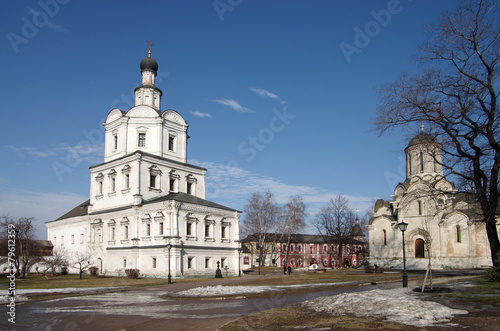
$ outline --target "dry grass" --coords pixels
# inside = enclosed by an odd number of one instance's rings
[[[412,327],[390,322],[384,322],[370,317],[364,318],[348,316],[339,316],[337,317],[321,313],[311,313],[300,307],[296,306],[287,308],[276,308],[241,318],[226,325],[219,330],[224,331],[235,331],[246,330],[250,331],[267,330],[295,330],[299,329],[314,330],[390,330],[412,330]]]
[[[146,278],[130,279],[126,277],[113,277],[109,276],[105,277],[84,275],[82,280],[79,279],[79,275],[72,274],[66,275],[49,276],[46,278],[40,274],[30,274],[27,279],[16,279],[16,289],[45,289],[68,288],[110,287],[119,287],[132,286],[137,287],[167,285],[168,283],[167,279],[159,278]],[[206,278],[188,278],[186,279],[174,279],[172,283],[181,283],[201,281],[206,280]],[[0,277],[0,288],[8,288],[9,279],[5,277]]]
[[[289,275],[282,275],[282,277],[267,277],[257,280],[253,280],[249,279],[247,282],[239,283],[238,285],[246,286],[247,285],[252,286],[263,285],[273,286],[302,284],[319,283],[344,282],[352,282],[367,283],[396,280],[401,278],[401,273],[392,273],[370,274],[365,273],[363,270],[351,269],[339,269],[335,270],[328,270],[325,272],[315,273],[317,272],[296,272]]]

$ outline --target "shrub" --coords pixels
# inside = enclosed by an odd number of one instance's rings
[[[89,268],[89,273],[90,271],[91,276],[97,276],[98,274],[98,269],[99,271],[98,267],[94,266],[93,266]]]
[[[139,269],[125,269],[125,272],[128,278],[135,279],[137,279],[139,277],[140,271]]]

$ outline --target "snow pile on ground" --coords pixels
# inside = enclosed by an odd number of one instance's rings
[[[320,283],[304,284],[294,285],[272,286],[221,286],[223,285],[212,286],[198,287],[182,291],[175,293],[175,296],[184,297],[211,297],[233,295],[243,294],[260,293],[272,291],[280,291],[298,288],[321,287],[328,286],[332,286],[356,283],[354,282],[340,282],[338,283]]]
[[[28,301],[26,294],[49,293],[78,293],[100,291],[104,291],[102,290],[108,291],[112,289],[118,289],[124,287],[95,287],[91,288],[67,288],[45,289],[19,289],[15,290],[15,301],[17,302]],[[5,303],[10,301],[10,298],[8,294],[8,290],[0,290],[0,304]]]
[[[406,288],[401,289],[381,290],[375,290],[353,293],[347,293],[325,297],[321,297],[311,301],[307,301],[302,304],[318,312],[325,312],[338,316],[347,314],[351,314],[360,317],[367,317],[371,316],[384,318],[388,321],[419,327],[424,327],[449,322],[454,315],[463,314],[468,314],[466,310],[453,309],[432,301],[424,301],[417,298],[417,294],[411,292],[411,290]]]

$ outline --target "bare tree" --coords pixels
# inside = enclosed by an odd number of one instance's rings
[[[454,176],[474,189],[473,193],[480,205],[491,250],[491,256],[494,266],[498,268],[499,262],[495,258],[500,251],[500,243],[496,226],[496,218],[499,201],[500,141],[500,124],[497,104],[499,85],[498,81],[500,60],[500,20],[497,0],[468,0],[461,3],[454,13],[444,13],[439,24],[431,28],[429,40],[421,46],[418,57],[422,70],[418,75],[402,74],[400,78],[393,82],[384,86],[380,91],[382,99],[374,123],[376,130],[382,133],[391,128],[399,128],[407,131],[416,124],[425,123],[443,144],[443,160],[442,165],[446,170],[446,174]]]
[[[40,267],[37,268],[37,272],[41,273],[45,276],[50,271],[53,275],[57,273],[57,268],[64,268],[69,266],[68,256],[69,254],[67,250],[66,250],[64,246],[59,246],[54,249],[52,256],[44,257],[40,264]]]
[[[14,218],[3,214],[0,218],[0,227],[3,229],[1,233],[2,237],[5,237],[10,224],[14,226],[15,234],[15,256],[14,263],[16,270],[16,274],[18,277],[25,278],[30,271],[31,267],[39,261],[41,260],[41,248],[39,242],[35,238],[35,232],[36,228],[34,223],[35,219],[30,217],[26,217]]]
[[[291,196],[288,203],[283,207],[281,219],[280,231],[283,236],[282,238],[282,242],[285,243],[285,260],[288,264],[289,258],[290,244],[292,235],[297,233],[301,230],[306,226],[305,219],[307,216],[306,210],[307,208],[303,201],[303,198],[298,196]]]
[[[247,234],[251,234],[255,235],[257,242],[257,246],[259,257],[259,275],[260,273],[260,267],[265,264],[265,259],[272,245],[271,241],[275,241],[274,239],[280,213],[280,209],[276,203],[273,194],[268,191],[263,194],[259,193],[253,193],[244,209],[244,219],[242,223],[244,230]]]
[[[349,206],[349,200],[345,197],[341,195],[337,195],[329,200],[327,204],[321,208],[319,212],[317,213],[313,222],[319,233],[323,236],[324,240],[328,243],[330,248],[338,244],[338,260],[340,265],[342,265],[343,259],[343,251],[344,247],[348,248],[347,244],[352,238],[352,231],[355,224],[355,215],[353,211]]]
[[[73,258],[73,264],[77,266],[79,269],[79,277],[81,281],[83,273],[83,272],[93,265],[91,260],[93,256],[92,252],[86,251],[84,252],[78,252],[74,253]]]

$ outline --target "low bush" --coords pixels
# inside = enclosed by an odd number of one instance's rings
[[[139,277],[140,271],[139,269],[125,269],[125,272],[128,278],[135,279],[137,279]]]
[[[93,266],[89,268],[90,275],[93,276],[97,276],[98,274],[98,269],[99,271],[98,267],[94,266]]]

